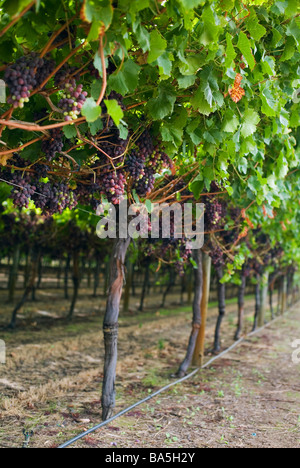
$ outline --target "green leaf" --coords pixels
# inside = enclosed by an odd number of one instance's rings
[[[287,37],[284,50],[280,58],[280,61],[289,61],[294,55],[296,51],[296,47],[295,40],[292,38],[294,37]]]
[[[132,93],[137,87],[139,78],[140,68],[136,63],[131,60],[127,60],[121,70],[110,75],[108,82],[109,86],[115,91],[124,96],[129,93]]]
[[[247,174],[248,162],[246,158],[245,157],[241,157],[238,162],[238,170],[244,174]]]
[[[150,35],[148,31],[141,25],[139,24],[134,31],[135,34],[138,42],[144,53],[149,50],[150,50]]]
[[[260,120],[260,117],[258,113],[253,109],[249,108],[250,109],[246,110],[243,116],[243,121],[241,129],[241,132],[242,136],[246,138],[251,135],[256,131],[256,127]]]
[[[127,139],[129,131],[127,127],[121,123],[120,123],[118,127],[120,134],[120,139],[125,140]]]
[[[158,87],[158,96],[154,98],[150,99],[147,105],[147,110],[148,108],[149,113],[154,120],[158,120],[162,119],[173,112],[174,106],[176,99],[176,94],[174,89],[171,85],[162,83]]]
[[[190,10],[195,8],[206,3],[205,2],[204,0],[179,0],[179,4],[180,2],[185,10]]]
[[[203,174],[199,174],[193,182],[189,184],[189,189],[193,194],[196,200],[198,200],[200,196],[200,194],[203,192],[204,186]]]
[[[154,206],[151,201],[147,199],[145,202],[145,205],[148,212],[150,215],[153,212],[154,208]]]
[[[107,108],[107,111],[108,113],[112,118],[116,125],[117,126],[119,126],[120,122],[122,119],[124,115],[122,108],[120,106],[117,101],[113,99],[114,100],[106,100],[104,101]]]
[[[205,97],[203,92],[200,87],[199,87],[197,91],[193,97],[191,99],[191,103],[195,110],[197,110],[202,114],[208,116],[212,113],[214,109],[210,106]]]
[[[163,142],[164,141],[170,142],[174,144],[174,146],[179,147],[182,142],[183,130],[177,128],[171,124],[166,124],[162,127],[161,132]]]
[[[102,87],[102,80],[100,79],[101,80],[97,80],[92,83],[90,93],[93,98],[93,99],[97,100],[100,95]]]
[[[239,120],[237,116],[235,115],[233,111],[229,110],[225,113],[224,118],[222,125],[222,130],[225,132],[230,133],[234,133],[237,129],[239,124]]]
[[[299,46],[300,42],[300,34],[299,19],[298,21],[294,18],[289,24],[286,31],[287,36],[292,36],[295,40],[298,46]]]
[[[246,22],[246,27],[249,32],[254,40],[259,41],[265,35],[267,31],[264,26],[261,25],[258,20],[253,9],[251,9],[251,13],[249,18]]]
[[[87,98],[81,110],[82,115],[85,116],[88,122],[93,122],[97,120],[101,114],[101,107],[97,105],[96,101],[92,98]]]
[[[103,25],[102,21],[96,20],[94,20],[90,29],[87,39],[88,42],[91,42],[99,40],[99,36],[101,29]]]
[[[178,78],[177,77],[178,84],[180,89],[185,89],[191,86],[193,86],[196,80],[196,75],[191,75],[189,76],[182,76]]]
[[[226,33],[226,57],[224,65],[226,68],[230,68],[232,63],[234,60],[237,54],[236,53],[234,47],[232,43],[232,36],[228,33]]]
[[[172,68],[172,62],[169,57],[167,53],[166,52],[158,58],[157,61],[159,67],[160,75],[167,78],[171,76]]]
[[[275,66],[275,61],[274,57],[266,56],[264,57],[263,57],[260,63],[263,71],[263,73],[265,73],[271,76],[275,76],[276,75]]]
[[[201,18],[203,22],[203,26],[202,33],[199,39],[201,44],[205,45],[203,46],[208,46],[216,42],[217,42],[221,28],[217,24],[215,16],[211,6],[208,6],[204,8]]]
[[[6,0],[1,7],[2,11],[7,13],[11,16],[14,16],[26,8],[26,6],[30,4],[32,0]]]
[[[89,122],[89,128],[92,135],[95,136],[99,131],[103,129],[103,122],[101,118],[100,118],[93,122]]]
[[[70,139],[77,136],[76,128],[75,127],[71,125],[68,125],[63,127],[63,132],[66,137],[66,138]]]
[[[243,55],[249,67],[252,69],[254,68],[256,62],[252,53],[250,42],[245,33],[241,32],[240,31],[237,46]]]
[[[159,58],[165,51],[167,47],[167,42],[162,36],[159,31],[155,29],[155,30],[150,33],[150,49],[148,57],[148,62],[149,64],[153,62]]]
[[[81,14],[82,16],[87,22],[92,23],[93,21],[100,22],[105,25],[106,29],[110,26],[113,16],[113,8],[110,0],[84,0],[84,3],[82,7]]]

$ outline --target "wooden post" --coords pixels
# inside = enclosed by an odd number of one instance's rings
[[[259,311],[258,320],[258,326],[260,327],[264,326],[265,322],[265,313],[267,305],[268,296],[269,276],[269,272],[265,272],[262,276],[261,287],[261,292],[260,290],[261,296],[260,307]]]
[[[13,302],[15,293],[16,286],[18,278],[18,271],[20,260],[20,244],[16,244],[13,255],[13,262],[10,270],[9,283],[9,296],[8,300],[10,303]]]
[[[193,312],[193,317],[192,330],[190,336],[186,355],[183,361],[180,366],[176,376],[183,377],[186,373],[192,362],[195,347],[201,324],[201,305],[203,290],[203,276],[202,257],[202,253],[201,249],[196,249],[198,250],[193,250],[193,258],[197,266],[194,270],[195,281],[194,282],[194,289]]]
[[[206,325],[208,306],[210,286],[211,268],[211,259],[209,255],[203,253],[202,261],[203,269],[203,291],[201,303],[201,324],[199,332],[196,343],[192,364],[196,366],[203,366],[204,355],[205,337]]]
[[[125,258],[131,239],[116,239],[114,245],[110,263],[109,290],[108,290],[106,310],[103,323],[105,353],[104,364],[104,373],[102,393],[102,418],[105,420],[112,416],[115,405],[115,386],[117,359],[118,329],[118,321],[120,305],[125,274],[124,269]]]
[[[243,329],[244,314],[245,300],[245,294],[247,278],[246,279],[245,273],[244,275],[242,271],[241,282],[238,292],[238,324],[236,332],[234,338],[236,341],[239,340]]]
[[[282,278],[282,285],[281,302],[281,315],[282,315],[286,312],[287,304],[287,280],[286,275],[283,275]]]

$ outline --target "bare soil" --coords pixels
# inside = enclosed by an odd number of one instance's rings
[[[134,447],[192,447],[300,447],[300,389],[299,378],[300,364],[293,363],[291,342],[300,338],[300,308],[299,303],[287,314],[251,338],[247,339],[231,352],[191,379],[130,412],[107,427],[76,443],[73,447]],[[7,363],[0,366],[0,447],[21,447],[24,441],[23,429],[35,431],[29,443],[32,448],[46,448],[55,447],[101,421],[101,406],[100,402],[103,359],[102,320],[105,299],[91,299],[90,294],[82,295],[77,305],[76,318],[72,324],[63,320],[69,303],[61,298],[61,290],[37,291],[38,301],[26,305],[21,315],[20,328],[14,332],[0,332],[0,338],[5,340],[7,348]],[[122,316],[120,322],[119,358],[117,373],[117,412],[172,381],[171,377],[184,357],[191,324],[191,306],[179,306],[179,295],[173,294],[166,310],[159,308],[159,296],[154,294],[147,302],[148,310],[142,314],[136,315],[138,300],[134,303],[130,314]],[[227,306],[227,315],[222,328],[222,345],[224,349],[233,343],[236,320],[236,305],[234,300]],[[217,308],[212,306],[209,312],[207,331],[207,352],[212,344]],[[246,309],[245,332],[251,331],[254,300],[249,298]],[[4,303],[4,293],[0,293],[2,323],[8,319],[12,307]]]

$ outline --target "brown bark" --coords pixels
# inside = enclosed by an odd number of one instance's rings
[[[185,358],[180,367],[176,375],[179,377],[183,377],[186,373],[192,362],[194,352],[199,331],[201,324],[201,306],[203,287],[203,281],[202,258],[202,252],[199,248],[193,252],[194,260],[198,267],[194,270],[195,280],[194,292],[193,311],[193,318],[192,329],[187,349],[187,353]]]
[[[105,351],[104,376],[102,392],[102,416],[103,420],[108,419],[113,413],[115,405],[115,381],[116,375],[117,353],[118,327],[118,321],[121,297],[124,280],[124,266],[126,254],[130,243],[130,238],[125,239],[116,239],[114,245],[110,265],[109,288],[105,315],[103,325]]]

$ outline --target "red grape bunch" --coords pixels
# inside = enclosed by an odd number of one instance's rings
[[[7,68],[5,72],[4,79],[9,89],[11,94],[7,100],[7,102],[17,108],[23,108],[25,103],[29,101],[31,91],[42,84],[45,78],[53,71],[55,64],[51,61],[41,58],[36,53],[32,53],[18,59],[15,63]]]
[[[69,121],[76,120],[81,113],[81,110],[86,100],[88,93],[85,91],[83,91],[83,84],[77,85],[77,78],[74,74],[72,69],[68,66],[65,66],[56,74],[55,78],[55,82],[62,91],[62,97],[58,104],[58,108],[60,108],[63,112],[65,121]]]
[[[102,194],[106,196],[108,201],[114,203],[112,204],[118,205],[121,199],[125,192],[125,188],[126,178],[122,171],[118,170],[119,171],[104,172],[100,180],[100,190]]]

